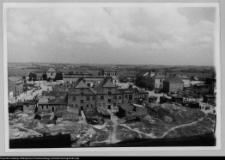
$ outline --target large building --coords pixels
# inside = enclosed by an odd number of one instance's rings
[[[94,88],[96,95],[96,104],[98,108],[110,109],[114,109],[112,108],[117,106],[117,105],[122,103],[122,96],[121,92],[117,89],[116,85],[114,85],[111,78],[104,78],[106,79],[102,80],[100,84]]]
[[[84,79],[83,78],[79,78],[75,83],[70,86],[68,93],[68,105],[73,108],[79,111],[89,109],[95,109],[95,94],[92,89],[88,86],[86,84]]]
[[[8,91],[9,97],[7,98],[11,99],[11,98],[19,96],[22,92],[23,93],[24,82],[22,78],[13,76],[14,77],[8,77]]]
[[[50,69],[46,71],[47,77],[47,78],[54,79],[56,76],[56,70],[52,68],[50,68]]]
[[[171,92],[178,92],[176,91],[180,90],[182,91],[184,87],[184,83],[178,76],[174,75],[172,75],[168,76],[164,81],[163,84],[163,88],[164,92],[168,93]]]

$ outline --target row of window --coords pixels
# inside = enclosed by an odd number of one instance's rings
[[[90,97],[86,97],[86,101],[90,101],[91,99],[92,98],[92,100],[95,100],[95,97]],[[70,98],[74,100],[72,101],[76,101],[77,100],[76,97],[72,97]]]
[[[90,108],[88,107],[93,108],[93,104],[90,105],[88,104],[87,103],[86,108]],[[74,108],[78,108],[78,105],[76,104],[72,106],[76,107]]]
[[[125,98],[131,100],[133,99],[133,95],[125,95]],[[99,100],[104,100],[105,98],[104,94],[103,96],[102,94],[99,98],[101,99]],[[147,95],[140,95],[139,98],[147,98]],[[76,101],[77,100],[76,97],[72,97],[70,98],[74,100],[72,101]],[[86,101],[90,101],[91,97],[86,97]],[[118,96],[118,99],[122,99],[122,96]],[[113,99],[117,99],[117,96],[114,96]],[[92,100],[95,100],[95,97],[92,97]],[[112,99],[108,99],[108,102],[110,100],[111,103],[111,100]],[[82,101],[83,103],[83,100],[79,100]]]

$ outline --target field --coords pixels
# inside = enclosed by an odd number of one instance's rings
[[[8,76],[16,76],[20,77],[28,75],[26,74],[30,72],[42,71],[39,69],[23,69],[17,68],[11,69],[12,68],[8,69]]]

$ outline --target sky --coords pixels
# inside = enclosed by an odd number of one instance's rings
[[[41,62],[70,63],[113,64],[144,64],[173,65],[214,65],[215,45],[215,32],[216,28],[215,21],[215,8],[211,7],[176,7],[172,5],[165,5],[152,5],[145,7],[64,7],[58,8],[53,7],[35,8],[7,8],[6,12],[7,30],[7,50],[9,62]]]

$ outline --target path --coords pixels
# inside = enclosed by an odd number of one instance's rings
[[[113,123],[112,128],[113,126],[113,129],[111,133],[110,131],[110,135],[106,140],[97,142],[92,142],[92,144],[103,143],[116,143],[122,141],[116,138],[116,130],[118,123],[118,117],[113,114],[109,109],[108,112],[109,112],[111,116],[111,120]]]
[[[165,132],[164,133],[161,137],[162,138],[163,138],[167,135],[172,131],[179,128],[183,127],[190,126],[197,123],[198,122],[203,120],[207,115],[206,113],[206,115],[202,117],[202,118],[198,120],[187,124],[183,124],[178,126],[173,127],[167,131]]]
[[[143,134],[148,137],[150,138],[154,138],[152,139],[157,138],[153,133],[150,133],[148,134],[140,131],[136,128],[133,129],[128,126],[125,124],[119,124],[119,125],[124,127],[135,132],[139,134],[139,136],[140,138],[142,133]]]
[[[111,140],[110,138],[111,143],[116,143],[122,141],[116,138],[116,132],[117,128],[116,130],[118,123],[118,117],[114,115],[111,111],[108,110],[109,114],[110,112],[111,118],[112,123],[113,121],[113,125],[112,128],[113,126],[113,131],[111,133]]]
[[[42,135],[40,133],[33,130],[28,129],[20,126],[15,126],[18,128],[26,130],[30,132],[37,133],[35,134]]]

